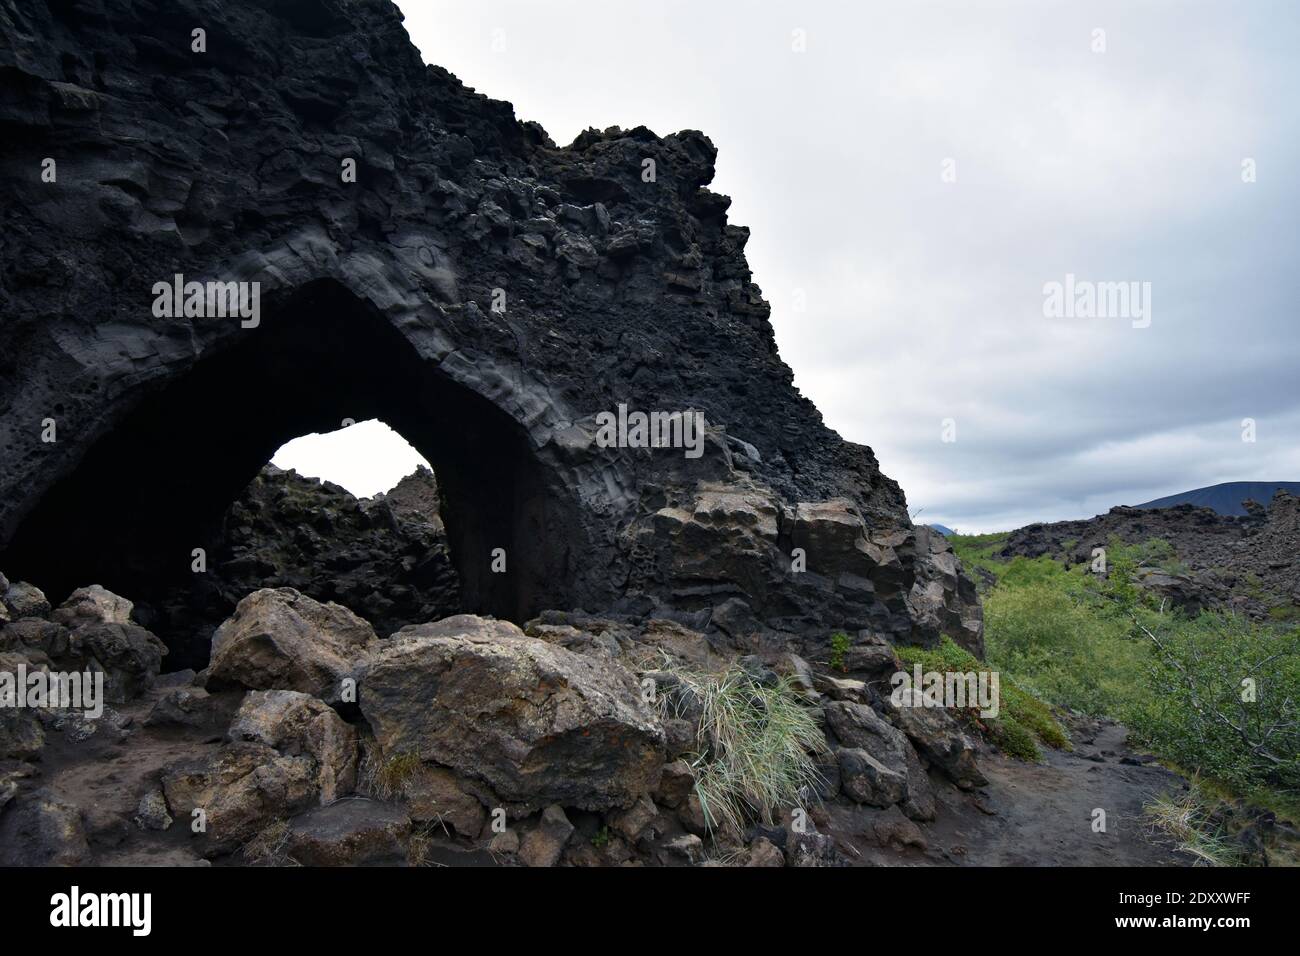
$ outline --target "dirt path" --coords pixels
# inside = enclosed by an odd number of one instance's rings
[[[1179,793],[1186,787],[1183,779],[1154,763],[1125,763],[1141,759],[1125,742],[1126,730],[1116,723],[1100,723],[1075,731],[1076,749],[1071,752],[1047,750],[1043,764],[1029,764],[991,753],[982,758],[980,764],[990,783],[974,798],[951,789],[942,791],[940,816],[927,832],[931,847],[950,862],[968,865],[1014,866],[1019,865],[1130,866],[1190,865],[1191,858],[1170,848],[1167,841],[1153,834],[1143,817],[1143,805],[1163,793]],[[1094,813],[1099,809],[1105,812],[1105,832],[1094,832]]]

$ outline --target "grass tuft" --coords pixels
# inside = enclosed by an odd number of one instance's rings
[[[290,826],[287,820],[274,820],[262,829],[242,847],[242,854],[247,862],[253,865],[274,866],[297,865],[293,859],[288,856],[287,849],[290,833]]]
[[[1154,831],[1173,840],[1179,850],[1195,858],[1197,865],[1220,867],[1242,865],[1243,861],[1240,846],[1227,834],[1223,825],[1215,820],[1215,801],[1204,795],[1194,780],[1192,786],[1182,796],[1162,795],[1144,808],[1147,821]]]
[[[743,669],[735,665],[715,675],[679,669],[671,671],[699,709],[698,751],[690,757],[696,780],[696,791],[709,830],[739,834],[754,817],[772,825],[773,811],[803,806],[824,782],[811,755],[826,751],[827,745],[823,731],[789,680],[784,677],[767,687]],[[681,694],[661,696],[661,707],[673,709]]]

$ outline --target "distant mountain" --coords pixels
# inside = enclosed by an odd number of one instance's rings
[[[946,537],[953,535],[955,532],[951,529],[941,524],[934,523],[930,523],[929,527],[940,533],[942,535]]]
[[[1136,506],[1143,509],[1165,508],[1181,504],[1190,504],[1210,508],[1222,515],[1246,515],[1242,501],[1248,498],[1266,506],[1270,503],[1277,488],[1284,488],[1294,495],[1300,495],[1300,482],[1261,482],[1240,481],[1223,483],[1156,499]]]

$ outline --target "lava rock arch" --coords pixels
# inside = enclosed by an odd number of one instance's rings
[[[910,524],[902,489],[881,473],[871,450],[832,433],[778,356],[765,302],[743,256],[749,230],[727,222],[728,199],[708,190],[717,150],[696,130],[661,137],[644,128],[586,131],[567,147],[419,57],[388,0],[97,2],[90,16],[76,3],[0,4],[0,174],[6,181],[0,261],[0,558],[6,573],[34,578],[161,560],[253,475],[281,438],[376,411],[433,461],[457,505],[448,522],[470,605],[517,617],[541,606],[685,617],[750,643],[786,642],[820,655],[835,628],[896,640],[982,642],[978,600],[942,539]],[[150,309],[153,285],[174,278],[260,284],[264,330],[229,318],[157,318]],[[703,411],[708,427],[705,454],[689,459],[678,449],[601,447],[596,419],[622,405],[644,412]],[[514,581],[496,581],[479,573],[503,535]],[[160,461],[190,482],[187,490],[159,474]],[[207,47],[195,51],[190,34],[201,26]],[[110,542],[135,542],[115,560]],[[454,408],[460,428],[438,416]]]
[[[437,469],[450,548],[459,575],[464,609],[522,622],[545,607],[565,606],[569,553],[583,546],[574,500],[529,445],[527,433],[483,396],[448,377],[362,302],[332,281],[323,279],[283,297],[257,327],[177,374],[139,388],[141,394],[66,477],[55,484],[20,526],[5,554],[4,562],[45,583],[57,599],[88,580],[147,599],[192,577],[192,549],[210,550],[225,510],[283,442],[302,433],[335,429],[346,419],[382,418],[404,435]],[[491,571],[491,554],[499,547],[508,557],[504,574]]]

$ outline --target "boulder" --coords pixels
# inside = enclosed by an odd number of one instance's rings
[[[83,827],[81,812],[74,806],[60,800],[48,790],[38,790],[23,798],[16,798],[0,817],[0,866],[74,866],[89,863],[90,851]]]
[[[486,816],[484,805],[459,778],[456,774],[444,768],[425,763],[402,785],[409,815],[415,822],[435,822],[462,836],[472,838],[481,832]]]
[[[228,727],[230,718],[229,712],[225,714],[226,719],[222,723],[222,708],[218,699],[202,688],[193,686],[181,686],[170,690],[160,697],[144,720],[144,726],[218,730]]]
[[[846,750],[855,751],[844,757],[845,750],[840,751],[839,769],[842,791],[859,802],[882,807],[897,802],[910,818],[924,820],[933,819],[935,814],[934,791],[915,751],[905,735],[868,706],[844,701],[835,701],[825,707],[827,722]],[[883,802],[890,795],[895,799]]]
[[[887,767],[862,748],[846,748],[838,750],[842,792],[857,802],[882,808],[891,806],[905,799],[908,791],[906,772]]]
[[[975,744],[961,729],[953,715],[943,708],[917,705],[895,706],[891,701],[886,700],[891,718],[921,754],[937,766],[952,780],[960,786],[967,787],[984,785],[987,781],[977,767]],[[915,695],[919,701],[920,695],[918,691]]]
[[[634,843],[659,816],[659,809],[648,796],[644,796],[629,809],[613,814],[609,819],[609,826],[630,843]]]
[[[50,613],[51,605],[42,591],[34,585],[26,582],[10,582],[2,597],[2,601],[12,620],[33,617],[45,617]]]
[[[260,589],[240,601],[234,614],[214,632],[208,678],[208,687],[237,686],[252,690],[296,690],[333,704],[342,700],[342,681],[349,676],[376,643],[376,635],[369,624],[339,604],[317,602],[291,588]]]
[[[92,621],[74,628],[68,635],[67,660],[79,669],[86,666],[105,673],[105,692],[108,700],[121,703],[138,696],[148,689],[160,671],[162,658],[167,652],[166,646],[151,632],[135,624],[97,621]]]
[[[410,834],[411,822],[401,808],[362,798],[351,798],[313,809],[291,820],[284,852],[291,860],[306,866],[396,865],[406,860],[406,842]]]
[[[657,784],[664,759],[664,735],[653,710],[644,702],[634,676],[613,661],[576,653],[523,635],[513,624],[461,616],[432,624],[405,628],[384,644],[360,671],[360,708],[386,756],[410,753],[487,783],[503,800],[526,812],[553,803],[593,810],[629,805]]]
[[[335,711],[321,701],[296,691],[273,690],[248,692],[227,732],[231,742],[252,742],[267,745],[285,756],[308,756],[317,767],[315,782],[322,804],[351,793],[355,788],[358,763],[358,742],[356,730],[341,719]]]
[[[111,592],[96,584],[77,589],[50,615],[51,620],[71,628],[88,623],[129,624],[132,611],[134,606],[132,602]]]
[[[160,782],[171,814],[192,832],[197,821],[196,810],[203,810],[206,830],[195,834],[202,840],[204,855],[209,857],[239,849],[272,822],[288,818],[320,802],[319,769],[310,756],[286,756],[261,743],[231,743],[210,756],[184,760],[165,768]]]
[[[703,856],[704,848],[703,840],[697,834],[687,833],[678,836],[666,842],[663,846],[665,853],[668,858],[691,864],[699,862]]]
[[[694,792],[695,778],[690,764],[684,760],[675,760],[664,765],[659,785],[655,792],[655,799],[669,808],[677,808]]]
[[[143,794],[139,800],[133,821],[139,829],[161,831],[168,829],[174,822],[161,789],[152,789]]]
[[[0,650],[15,648],[20,649],[24,648],[41,652],[51,659],[65,657],[68,651],[68,629],[62,625],[37,618],[27,618],[7,623],[0,632]]]
[[[525,865],[531,867],[552,867],[558,862],[574,829],[561,807],[557,805],[550,805],[543,811],[537,824],[526,832],[521,840],[518,852],[519,859]]]
[[[7,707],[0,707],[0,760],[10,759],[29,760],[39,755],[45,745],[45,735],[39,719],[32,711]]]
[[[0,760],[12,759],[29,760],[37,757],[45,745],[46,737],[38,711],[16,706],[17,701],[7,699],[10,693],[17,694],[23,690],[17,683],[21,667],[29,672],[44,668],[28,655],[17,651],[7,651],[0,654],[0,693]]]
[[[746,866],[763,868],[784,867],[786,863],[785,854],[766,838],[760,836],[756,838],[750,846]]]
[[[869,825],[867,834],[881,847],[894,846],[900,848],[913,847],[924,852],[928,847],[928,843],[919,827],[901,813],[897,807],[890,807],[874,818]]]

